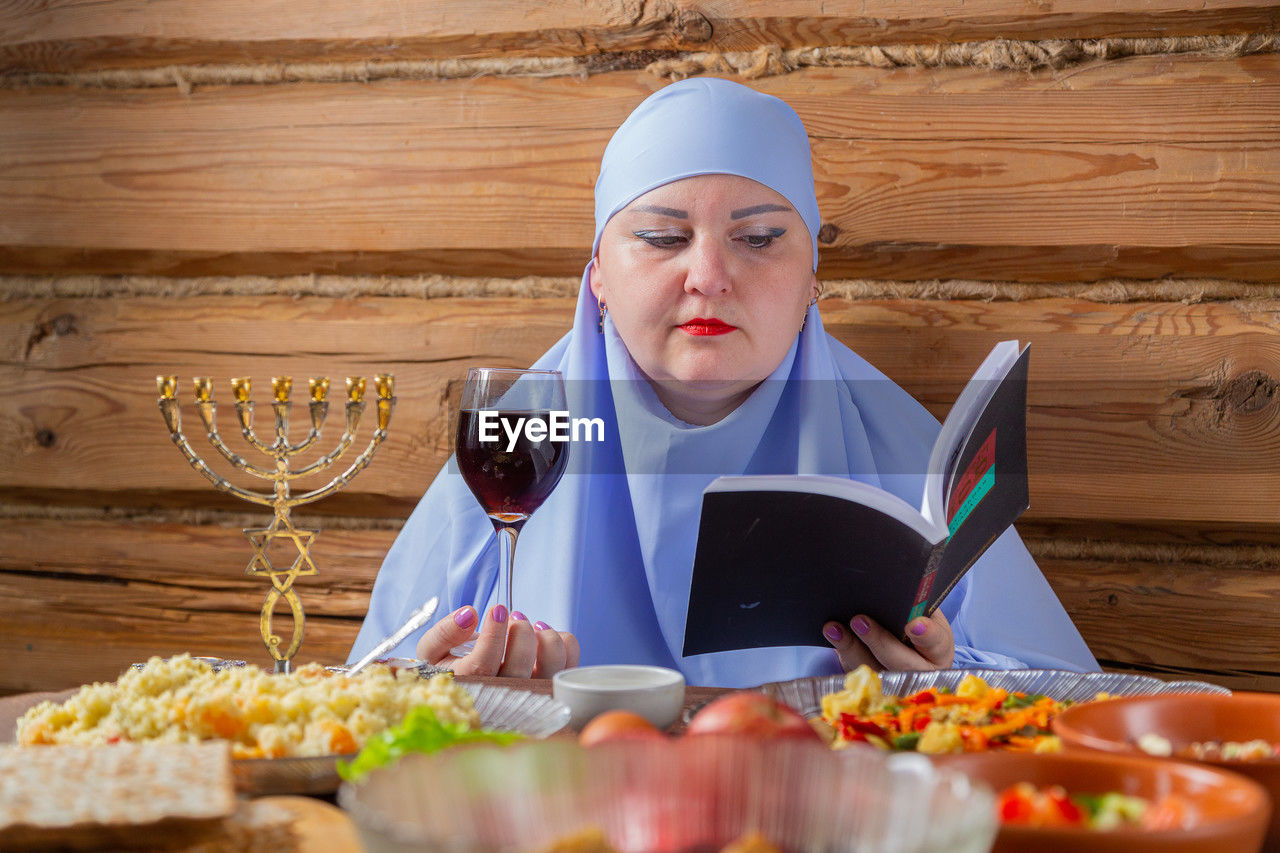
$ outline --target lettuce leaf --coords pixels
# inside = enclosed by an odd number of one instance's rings
[[[430,707],[425,705],[412,708],[402,722],[372,737],[351,762],[340,760],[336,764],[339,776],[347,781],[358,782],[373,770],[394,764],[403,756],[410,753],[431,753],[449,747],[466,743],[490,743],[504,746],[523,739],[522,734],[482,729],[473,729],[466,723],[442,723]]]

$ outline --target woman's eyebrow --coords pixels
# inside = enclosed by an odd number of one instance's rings
[[[771,203],[766,203],[732,211],[730,215],[730,219],[738,219],[761,213],[772,212],[788,212],[792,210],[788,206]]]
[[[653,205],[640,205],[632,208],[632,212],[637,212],[650,213],[675,218],[684,219],[688,219],[688,212],[681,210]]]

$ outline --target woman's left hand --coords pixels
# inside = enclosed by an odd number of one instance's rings
[[[522,678],[550,678],[556,671],[577,666],[580,654],[577,638],[569,632],[559,632],[542,622],[532,623],[520,612],[509,613],[503,605],[493,605],[479,630],[475,633],[476,609],[467,604],[440,620],[424,633],[417,646],[417,657],[431,664],[451,669],[458,675],[502,676]],[[474,649],[460,658],[452,654],[452,648],[474,639]]]
[[[902,670],[930,670],[951,668],[955,650],[954,638],[948,621],[939,609],[930,616],[917,618],[908,624],[907,633],[912,645],[906,645],[868,617],[861,615],[854,617],[847,626],[836,622],[824,624],[823,634],[836,650],[844,669],[849,672],[864,663],[877,669]]]

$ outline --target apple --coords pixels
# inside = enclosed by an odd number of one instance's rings
[[[751,691],[737,691],[714,699],[695,713],[686,730],[687,735],[710,734],[735,734],[766,738],[791,738],[821,740],[819,735],[802,715],[790,707],[763,693]]]
[[[608,710],[591,719],[583,728],[579,736],[579,743],[584,746],[611,741],[630,739],[666,739],[666,735],[646,719],[638,714],[624,710]]]

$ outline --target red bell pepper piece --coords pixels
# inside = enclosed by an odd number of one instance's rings
[[[841,714],[841,723],[843,728],[863,735],[874,735],[882,738],[888,740],[890,736],[886,730],[880,726],[874,723],[860,719],[852,714]]]

